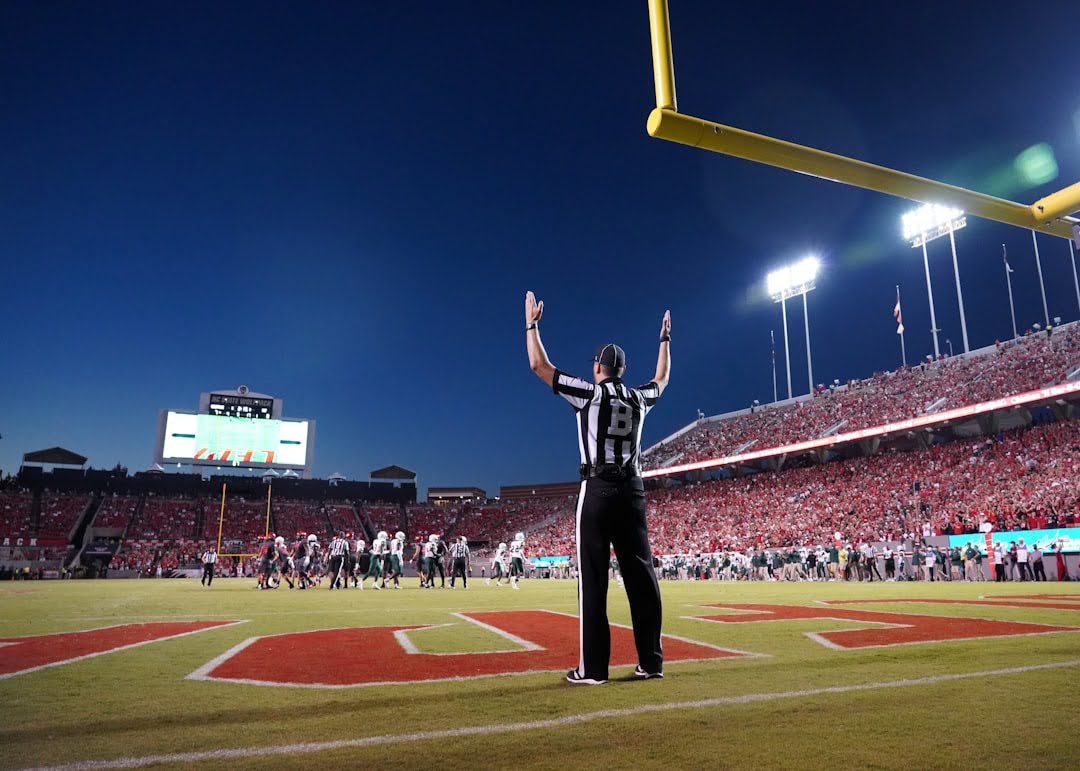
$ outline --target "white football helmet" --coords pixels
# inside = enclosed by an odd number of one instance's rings
[[[405,536],[404,532],[400,531],[395,532],[395,537],[397,540],[404,541],[405,537]]]
[[[279,545],[284,545],[285,541],[285,540],[283,536],[277,536],[275,539],[275,544],[281,546]]]
[[[438,540],[438,536],[435,534],[430,534],[429,537],[429,542],[432,543],[436,543]]]
[[[361,551],[365,548],[366,544],[364,540],[361,539],[357,541],[357,551]]]
[[[313,543],[317,542],[318,539],[316,534],[313,533],[308,535],[307,540],[309,543]]]
[[[380,540],[386,540],[388,539],[388,535],[386,531],[379,531],[377,535],[377,539]]]
[[[522,542],[525,540],[525,536],[523,532],[519,532],[515,534],[515,540]]]
[[[468,540],[467,536],[463,535],[461,536],[460,537],[460,542],[464,544],[467,544]]]

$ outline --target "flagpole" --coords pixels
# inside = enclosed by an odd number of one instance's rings
[[[1007,261],[1007,253],[1005,244],[1002,244],[1004,264],[1006,273],[1011,319],[1012,323],[1013,339],[1018,338],[1012,289],[1011,284],[1011,269]]]
[[[901,320],[898,318],[900,342],[901,342],[902,360],[902,365],[906,368],[907,365],[906,360],[905,334],[903,325]],[[900,306],[900,290],[899,285],[896,285],[897,299],[897,306]]]
[[[770,330],[771,349],[772,367],[773,390],[774,396],[774,405],[778,400],[777,384],[776,363],[776,356],[774,331]]]
[[[1048,309],[1040,258],[1038,248],[1036,234],[1032,229],[1033,244],[1039,280],[1046,327],[1050,325],[1050,319]]]
[[[1074,287],[1076,292],[1078,307],[1080,310],[1080,281],[1078,281],[1074,246],[1072,240],[1069,240],[1070,256],[1072,266],[1072,270],[1074,278]]]

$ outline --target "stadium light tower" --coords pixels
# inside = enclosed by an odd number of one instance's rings
[[[820,268],[820,262],[817,257],[809,256],[794,264],[769,273],[767,277],[767,291],[773,301],[781,303],[784,328],[785,356],[787,375],[788,399],[792,397],[786,306],[786,299],[802,295],[804,303],[804,323],[806,335],[809,389],[812,394],[814,388],[806,295],[816,287],[816,278]]]
[[[966,226],[966,218],[961,210],[934,204],[927,204],[902,216],[902,225],[903,237],[910,242],[913,248],[922,247],[930,308],[934,345],[935,359],[940,354],[937,333],[937,329],[926,246],[928,242],[945,235],[949,235],[961,324],[964,353],[970,352],[969,346],[964,305],[958,269],[954,232]]]

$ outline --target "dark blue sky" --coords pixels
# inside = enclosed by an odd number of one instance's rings
[[[780,330],[780,309],[761,298],[765,272],[813,250],[827,265],[809,304],[816,381],[862,375],[900,363],[891,311],[896,283],[902,284],[909,360],[932,350],[921,258],[898,237],[903,201],[650,139],[643,126],[653,99],[646,4],[642,2],[538,3],[43,3],[9,1],[0,6],[0,311],[4,332],[0,389],[0,469],[15,470],[24,451],[60,444],[87,455],[94,466],[148,466],[160,407],[194,409],[200,391],[243,384],[284,398],[287,415],[317,419],[316,471],[364,479],[372,468],[395,462],[419,471],[421,485],[526,483],[573,479],[577,460],[570,411],[528,371],[521,315],[526,288],[546,301],[543,336],[556,366],[586,375],[595,344],[614,339],[627,349],[632,382],[651,377],[660,315],[671,307],[674,339],[672,384],[645,428],[649,444],[690,421],[699,407],[710,414],[771,398],[769,328]],[[881,7],[830,3],[721,4],[672,1],[679,106],[683,111],[1027,202],[1080,178],[1080,69],[1074,65],[1080,5],[1061,1],[1033,16],[1023,4],[913,2]],[[1019,322],[1026,326],[1042,318],[1030,233],[971,218],[957,240],[972,347],[1010,334],[1000,243],[1009,245]],[[1040,239],[1051,315],[1078,317],[1066,241]],[[959,348],[960,332],[947,240],[930,247],[940,335]],[[1038,142],[1051,146],[1060,174],[1040,187],[1016,177],[1012,160]],[[807,389],[800,306],[790,325],[795,393]]]

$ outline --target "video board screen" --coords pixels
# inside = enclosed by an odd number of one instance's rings
[[[308,464],[311,421],[236,417],[168,411],[165,416],[160,456],[162,462],[174,462],[203,465],[305,468]]]
[[[1055,529],[1011,531],[992,531],[990,535],[994,543],[1002,542],[1006,548],[1012,543],[1022,538],[1028,547],[1038,544],[1045,554],[1050,554],[1055,544],[1060,543],[1063,553],[1080,553],[1080,527],[1064,527]],[[982,554],[986,554],[985,538],[983,533],[949,536],[949,548],[958,547],[964,548],[971,541]]]

